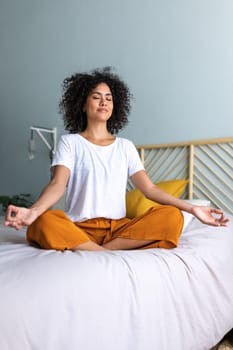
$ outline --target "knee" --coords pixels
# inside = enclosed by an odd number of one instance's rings
[[[48,210],[37,218],[32,224],[28,226],[26,235],[28,242],[32,244],[36,244],[43,248],[48,249],[52,248],[51,247],[50,242],[52,238],[53,241],[54,231],[57,226],[57,222],[59,222],[59,217],[61,218],[66,217],[65,213],[63,211],[57,210]]]
[[[184,220],[183,215],[180,209],[177,208],[172,206],[165,206],[164,208],[166,216],[168,220],[169,224],[177,226],[183,227],[183,224]]]
[[[182,217],[182,213],[181,210],[173,206],[165,206],[165,210],[169,213],[169,215],[180,217]]]
[[[57,220],[55,219],[57,218],[59,214],[62,215],[62,210],[61,213],[57,213],[57,210],[48,210],[39,216],[32,224],[28,226],[27,231],[27,238],[29,239],[30,237],[41,236],[51,228]]]
[[[181,211],[181,210],[173,206],[168,206],[166,205],[162,206],[162,205],[158,207],[154,207],[150,210],[156,215],[161,215],[161,219],[165,222],[166,222],[168,226],[178,226],[183,226],[183,221],[184,221],[182,212]]]
[[[48,210],[39,216],[31,225],[36,225],[36,226],[40,225],[44,226],[45,223],[46,225],[50,222],[53,222],[55,218],[61,217],[60,218],[64,216],[65,218],[65,213],[61,210]]]

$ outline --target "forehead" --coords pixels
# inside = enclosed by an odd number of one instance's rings
[[[106,83],[101,83],[97,85],[92,91],[92,93],[98,92],[101,93],[107,94],[111,94],[111,91],[109,87]]]

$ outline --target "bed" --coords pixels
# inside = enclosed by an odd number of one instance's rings
[[[233,138],[212,140],[163,145],[138,146],[138,150],[151,177],[157,182],[185,178],[190,181],[182,197],[194,201],[210,201],[211,205],[223,207],[230,219],[228,227],[211,227],[201,223],[190,215],[185,216],[185,225],[177,248],[169,250],[157,249],[105,252],[65,251],[42,250],[29,246],[25,240],[25,230],[16,231],[3,226],[3,217],[0,224],[0,350],[150,350],[211,350],[233,326],[233,173],[232,168]],[[129,182],[128,191],[134,190]]]

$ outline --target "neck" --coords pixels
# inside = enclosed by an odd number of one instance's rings
[[[95,144],[100,145],[108,145],[114,142],[115,138],[115,136],[108,132],[109,131],[105,128],[106,129],[100,128],[93,128],[87,127],[84,131],[80,133],[80,135],[89,141]]]
[[[87,126],[87,127],[81,134],[83,137],[95,139],[105,139],[111,137],[113,137],[113,135],[112,135],[108,132],[107,128],[100,125],[96,127]]]

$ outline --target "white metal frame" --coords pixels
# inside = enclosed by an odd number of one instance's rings
[[[28,146],[29,154],[29,159],[34,159],[35,157],[35,153],[34,155],[35,149],[35,141],[34,134],[36,133],[49,150],[49,154],[50,160],[51,162],[56,150],[57,134],[57,130],[54,126],[54,128],[47,128],[43,127],[31,126],[30,129],[30,137]],[[44,136],[46,135],[50,135],[51,139],[49,140]]]

